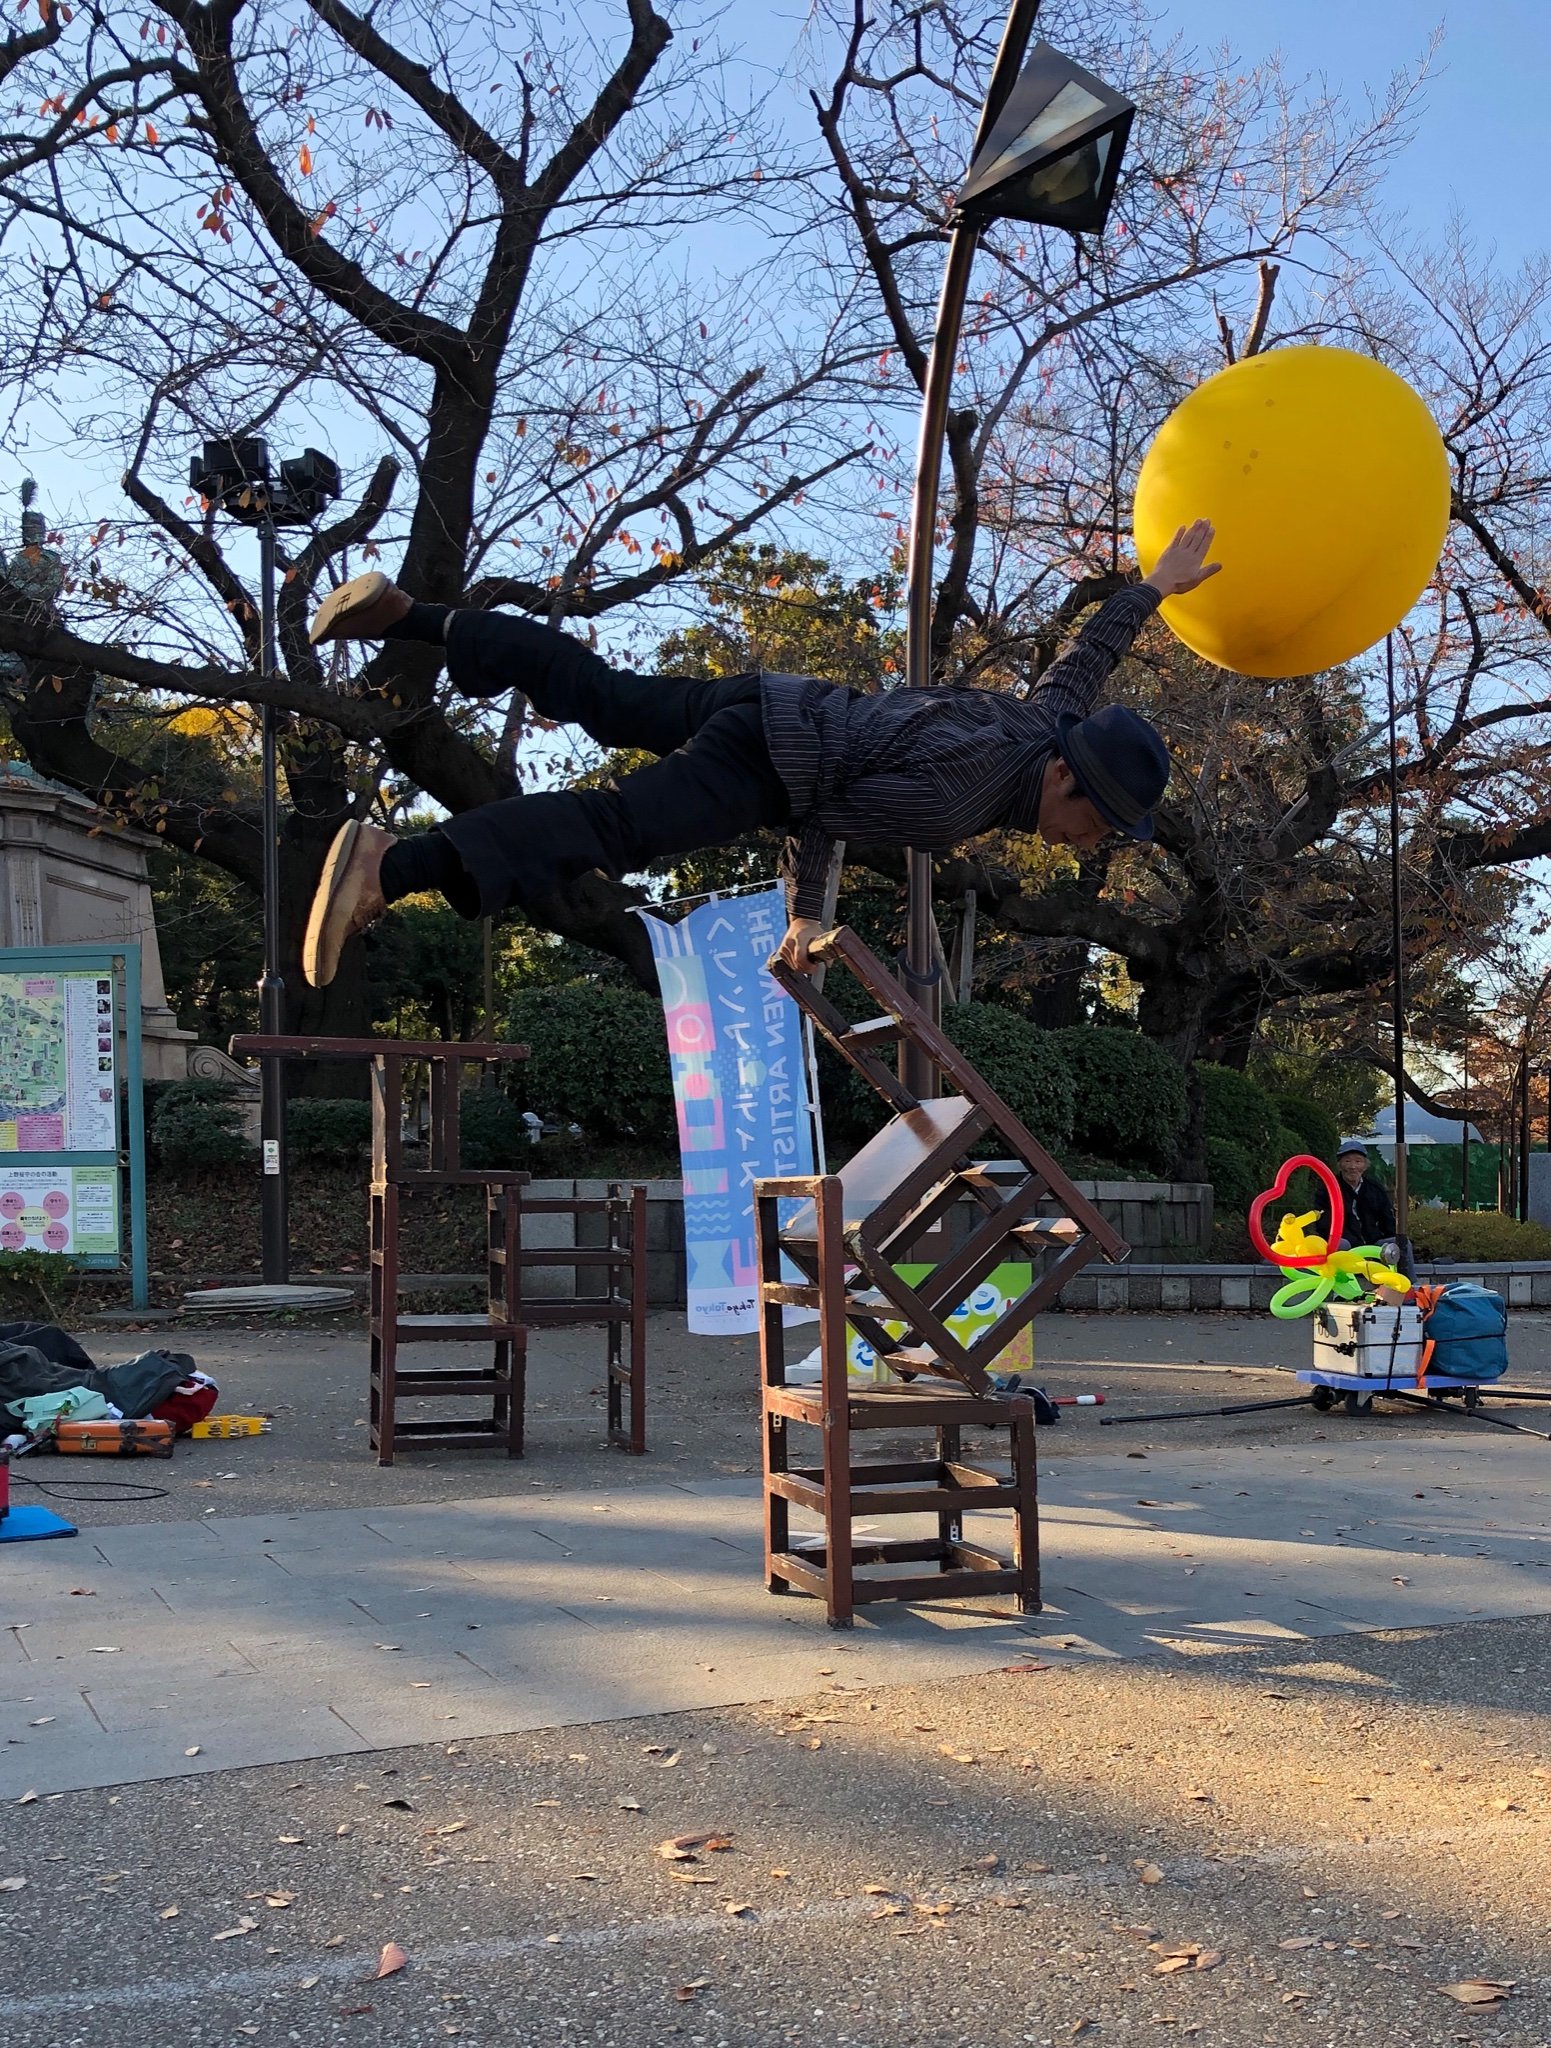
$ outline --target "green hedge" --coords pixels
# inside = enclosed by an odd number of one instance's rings
[[[1011,1008],[973,1001],[945,1007],[943,1022],[945,1032],[1038,1140],[1051,1150],[1065,1150],[1072,1141],[1076,1091],[1069,1064],[1054,1041],[1057,1035],[1041,1030]]]
[[[507,1039],[530,1046],[530,1057],[515,1068],[517,1106],[560,1124],[577,1123],[591,1136],[667,1144],[674,1138],[676,1123],[662,1008],[658,999],[639,990],[580,983],[520,990],[512,1000],[506,1019]]]
[[[252,1163],[257,1151],[239,1131],[241,1112],[235,1092],[223,1082],[205,1079],[189,1079],[160,1087],[152,1104],[148,1136],[153,1151],[162,1164],[180,1166],[226,1166]]]
[[[301,1098],[287,1103],[286,1124],[289,1157],[296,1162],[348,1164],[358,1161],[369,1147],[371,1135],[371,1105],[365,1101],[345,1099]]]
[[[1074,1086],[1073,1146],[1082,1154],[1122,1161],[1160,1173],[1168,1172],[1186,1110],[1187,1093],[1184,1069],[1163,1049],[1139,1034],[1120,1029],[1089,1027],[1066,1028],[1049,1034],[1070,1072]]]
[[[1341,1135],[1334,1118],[1321,1106],[1303,1097],[1283,1092],[1269,1097],[1282,1124],[1297,1141],[1289,1150],[1305,1151],[1333,1166]]]
[[[1493,1211],[1450,1212],[1417,1207],[1410,1212],[1409,1225],[1414,1248],[1419,1259],[1502,1261],[1551,1259],[1551,1230],[1539,1224],[1521,1222]]]

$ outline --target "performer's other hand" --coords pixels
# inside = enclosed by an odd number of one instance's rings
[[[1201,519],[1177,530],[1169,545],[1159,557],[1146,581],[1166,598],[1191,591],[1220,571],[1223,564],[1205,561],[1216,535],[1210,520]]]
[[[820,963],[809,956],[809,947],[824,931],[822,921],[795,917],[790,923],[777,952],[777,958],[789,967],[804,973],[813,973]]]

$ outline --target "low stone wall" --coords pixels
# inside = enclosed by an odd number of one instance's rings
[[[1132,1245],[1134,1258],[1159,1260],[1158,1270],[1179,1271],[1177,1260],[1198,1253],[1209,1242],[1212,1220],[1212,1190],[1209,1185],[1116,1181],[1077,1183],[1077,1187]],[[647,1182],[648,1297],[653,1306],[682,1306],[685,1301],[685,1264],[682,1199],[679,1181]],[[524,1219],[524,1242],[534,1248],[589,1247],[605,1242],[602,1216],[539,1216]],[[597,1269],[556,1267],[532,1268],[526,1283],[535,1297],[603,1294],[605,1278]],[[604,1195],[609,1184],[601,1180],[535,1180],[528,1189],[532,1198]],[[921,1242],[922,1256],[940,1255],[966,1227],[975,1207],[966,1202],[951,1232],[931,1234]],[[1086,1300],[1081,1306],[1127,1306],[1126,1302]],[[1106,1276],[1125,1269],[1105,1268]],[[1156,1294],[1147,1306],[1160,1306]]]
[[[1115,1267],[1096,1260],[1062,1291],[1061,1306],[1073,1310],[1151,1311],[1166,1310],[1265,1310],[1284,1278],[1265,1265],[1169,1265],[1134,1261]],[[1511,1307],[1551,1307],[1551,1262],[1420,1265],[1417,1277],[1423,1282],[1474,1281],[1501,1294]]]

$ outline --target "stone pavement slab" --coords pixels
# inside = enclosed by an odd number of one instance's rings
[[[0,1799],[82,1787],[800,1695],[830,1666],[850,1683],[939,1681],[1023,1660],[1130,1659],[1166,1649],[1194,1654],[1551,1611],[1551,1520],[1545,1446],[1529,1440],[1426,1437],[1247,1445],[1065,1459],[1046,1470],[1042,1516],[1046,1612],[1029,1618],[995,1602],[866,1608],[852,1632],[829,1632],[817,1603],[764,1591],[758,1481],[735,1475],[613,1492],[494,1498],[108,1526],[10,1556],[0,1578]],[[970,1517],[973,1534],[998,1541],[997,1516]]]

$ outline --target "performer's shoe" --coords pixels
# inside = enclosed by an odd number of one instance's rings
[[[381,639],[388,628],[407,617],[413,601],[382,572],[368,572],[349,580],[331,592],[317,611],[309,629],[309,640],[314,646],[330,640]]]
[[[397,841],[392,832],[352,819],[340,827],[330,847],[310,910],[303,948],[303,970],[308,983],[317,989],[328,985],[335,977],[342,948],[349,938],[380,918],[387,908],[379,879],[383,858]]]

